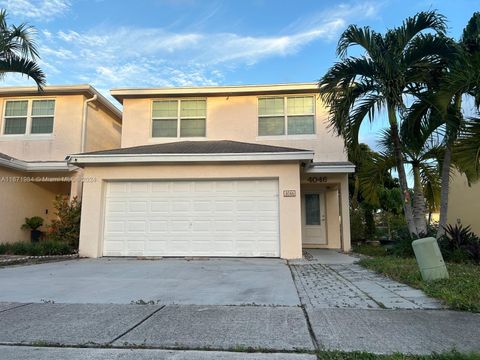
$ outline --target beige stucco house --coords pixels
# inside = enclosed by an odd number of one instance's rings
[[[449,192],[449,204],[447,220],[448,224],[461,224],[465,227],[469,225],[475,234],[480,235],[480,181],[472,184],[469,184],[466,176],[455,172],[451,178]]]
[[[99,151],[71,152],[67,165],[82,167],[84,177],[95,180],[84,183],[80,245],[80,255],[89,257],[112,256],[227,256],[300,258],[305,247],[350,250],[350,236],[347,176],[355,167],[347,161],[342,139],[335,136],[328,129],[327,110],[318,97],[316,83],[294,84],[176,88],[116,89],[110,92],[123,106],[121,148]]]
[[[81,168],[67,163],[65,159],[68,154],[86,151],[92,151],[119,147],[121,143],[121,112],[109,101],[89,85],[77,85],[73,86],[47,86],[41,94],[36,87],[0,87],[0,230],[0,243],[28,240],[29,233],[20,229],[26,217],[41,216],[48,224],[54,216],[53,201],[56,195],[61,194],[80,197],[83,177]]]

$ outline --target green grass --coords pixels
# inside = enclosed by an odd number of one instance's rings
[[[0,255],[23,255],[34,256],[57,255],[65,255],[74,253],[74,250],[67,244],[59,242],[51,241],[43,241],[36,243],[22,242],[8,243],[0,244]]]
[[[452,309],[474,312],[480,312],[480,266],[472,264],[461,264],[447,263],[447,268],[449,272],[450,278],[431,282],[423,282],[415,258],[401,258],[390,256],[382,256],[373,258],[359,260],[360,265],[385,275],[392,279],[422,290],[430,296],[444,301],[446,305]]]
[[[364,255],[375,257],[387,256],[387,250],[384,246],[368,244],[355,244],[357,245],[353,245],[353,252]]]
[[[480,354],[462,354],[455,351],[441,354],[423,355],[406,355],[402,354],[382,355],[360,352],[354,352],[350,353],[340,352],[322,351],[317,354],[318,358],[324,360],[480,360]]]

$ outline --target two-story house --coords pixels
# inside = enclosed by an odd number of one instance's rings
[[[56,195],[80,196],[83,180],[82,169],[68,163],[65,159],[68,154],[106,149],[116,148],[121,145],[121,112],[110,102],[90,85],[75,85],[73,86],[48,86],[40,93],[36,87],[4,87],[0,88],[0,238],[0,243],[27,240],[29,236],[28,232],[20,229],[26,217],[41,216],[48,224],[55,216],[53,202]]]
[[[227,256],[301,258],[302,247],[329,248],[350,250],[348,175],[355,167],[347,161],[343,140],[329,132],[327,119],[328,111],[320,101],[316,83],[178,88],[116,89],[110,92],[123,106],[122,137],[121,147],[113,150],[87,152],[71,155],[68,164],[84,168],[84,176],[96,180],[84,184],[80,249],[80,255],[92,257],[107,256]]]

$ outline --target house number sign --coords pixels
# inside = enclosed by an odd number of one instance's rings
[[[308,177],[307,180],[310,183],[324,183],[328,182],[328,178],[326,176],[322,177],[314,176],[310,176],[312,177]]]
[[[284,190],[283,193],[283,197],[296,197],[296,190]]]

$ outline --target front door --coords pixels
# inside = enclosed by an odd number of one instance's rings
[[[305,245],[327,245],[326,233],[325,200],[325,196],[324,192],[314,192],[311,191],[303,193],[302,197],[302,205],[303,243]]]

